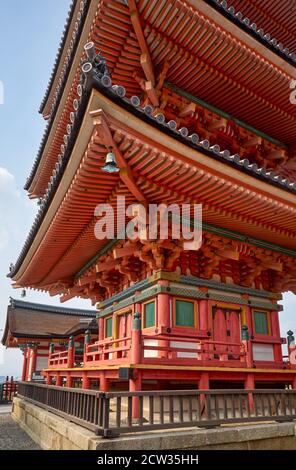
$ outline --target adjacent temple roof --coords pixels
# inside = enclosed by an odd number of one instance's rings
[[[96,317],[96,311],[92,310],[87,310],[66,308],[21,301],[11,298],[10,303],[7,308],[7,313],[6,322],[2,339],[2,344],[8,347],[17,346],[16,338],[21,339],[46,339],[67,337],[74,332],[79,331],[88,326],[88,319]],[[79,322],[80,317],[83,321]]]

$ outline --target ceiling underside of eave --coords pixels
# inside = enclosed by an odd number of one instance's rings
[[[196,96],[277,139],[288,144],[295,143],[296,107],[291,104],[289,98],[291,91],[289,87],[290,78],[262,59],[259,55],[245,47],[240,47],[238,43],[219,28],[180,1],[138,0],[137,4],[142,21],[144,35],[151,54],[156,76],[161,70],[164,63],[168,61],[170,65],[166,79]],[[128,96],[135,94],[140,95],[142,91],[138,83],[133,77],[134,73],[144,77],[140,62],[141,51],[131,22],[129,8],[120,0],[102,0],[98,15],[89,36],[107,60],[114,84],[126,86]],[[58,127],[44,156],[38,179],[34,184],[33,194],[43,195],[57,159],[66,129],[69,114],[73,109],[73,101],[76,97],[76,85],[81,71],[77,71],[76,76],[61,117]]]
[[[288,48],[292,51],[296,51],[296,36],[295,32],[296,16],[296,2],[288,0],[231,0],[229,3],[234,7],[236,11],[240,11],[252,21],[269,33]]]
[[[184,162],[182,154],[178,160],[168,148],[164,152],[164,147],[157,148],[158,143],[140,138],[136,131],[139,126],[135,121],[133,128],[126,128],[124,123],[121,128],[111,122],[111,129],[113,138],[132,171],[137,186],[150,203],[194,202],[203,204],[203,221],[219,226],[293,249],[296,245],[296,218],[292,210],[257,194],[246,191],[244,187],[203,170],[197,162],[195,166]],[[106,244],[106,240],[97,240],[94,235],[94,228],[97,218],[93,216],[96,204],[109,202],[116,208],[116,195],[126,196],[126,205],[137,202],[118,175],[105,174],[101,169],[106,155],[106,148],[95,131],[74,178],[48,229],[32,259],[22,276],[16,278],[17,284],[22,286],[48,289],[58,282],[71,283],[74,275]]]

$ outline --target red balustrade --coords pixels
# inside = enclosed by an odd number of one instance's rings
[[[62,351],[54,353],[49,354],[49,356],[48,365],[50,369],[54,369],[67,368],[68,366],[68,350],[64,350],[66,351]]]
[[[195,363],[202,365],[209,365],[215,363],[219,365],[235,365],[237,368],[239,362],[242,367],[246,366],[246,359],[247,353],[246,346],[243,342],[238,343],[207,340],[199,340],[192,337],[184,337],[165,335],[148,335],[142,337],[142,362],[147,363],[168,363],[192,365]]]
[[[89,364],[95,365],[103,362],[124,364],[130,362],[129,360],[131,347],[131,337],[127,337],[114,340],[107,339],[90,344],[86,346],[85,353],[86,364],[91,365]]]
[[[138,348],[140,352],[137,362],[144,363],[182,364],[191,365],[195,364],[204,365],[212,365],[242,367],[246,367],[247,361],[247,345],[243,342],[231,342],[215,341],[208,339],[197,339],[193,337],[189,337],[159,334],[161,335],[143,335],[139,337],[139,342],[132,341],[130,336],[114,340],[106,339],[89,344],[85,346],[84,359],[84,366],[92,366],[101,365],[105,363],[112,364],[130,364],[134,362],[133,349]],[[74,366],[74,361],[72,349],[70,348],[66,351],[49,354],[49,369],[61,369]]]

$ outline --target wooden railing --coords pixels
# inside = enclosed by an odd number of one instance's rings
[[[93,391],[36,384],[24,382],[19,385],[19,395],[27,400],[67,419],[94,431],[107,439],[124,433],[188,427],[210,427],[230,423],[238,423],[268,421],[291,421],[296,419],[296,390],[185,390],[130,392],[110,392],[106,393]]]
[[[18,382],[17,382],[12,378],[6,377],[6,378],[5,382],[1,383],[0,384],[0,404],[6,404],[12,402],[14,396],[16,396],[18,388]]]
[[[208,340],[202,340],[191,337],[184,337],[169,335],[146,335],[142,337],[142,362],[146,363],[157,362],[161,361],[163,364],[167,361],[174,363],[192,364],[196,362],[200,362],[217,361],[221,366],[223,362],[242,362],[245,366],[247,353],[245,344],[241,342],[227,342]]]
[[[108,339],[101,341],[96,342],[92,344],[87,345],[85,351],[85,362],[88,363],[88,362],[94,365],[101,362],[106,361],[118,362],[121,364],[128,362],[129,354],[131,347],[131,337],[119,338],[121,339],[112,340]]]
[[[49,368],[53,368],[51,369],[58,368],[56,369],[63,368],[67,368],[68,366],[68,350],[64,350],[66,351],[61,351],[54,353],[50,353],[49,355],[48,364]]]

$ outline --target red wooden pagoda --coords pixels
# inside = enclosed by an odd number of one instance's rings
[[[30,198],[40,198],[40,209],[20,256],[10,272],[15,287],[38,289],[61,297],[62,302],[75,297],[91,300],[98,308],[99,334],[94,342],[86,334],[83,363],[74,368],[56,357],[43,372],[48,383],[73,385],[74,378],[82,378],[85,389],[95,380],[101,390],[120,388],[135,390],[158,388],[240,388],[296,386],[296,355],[292,331],[288,336],[288,358],[283,358],[279,319],[281,293],[288,291],[296,292],[296,138],[295,134],[296,106],[290,101],[291,85],[296,77],[296,42],[294,31],[295,13],[291,13],[287,2],[232,1],[233,6],[219,0],[86,0],[73,2],[48,89],[40,110],[48,124],[26,186]],[[200,250],[185,251],[179,240],[117,240],[98,240],[93,232],[98,219],[93,212],[99,203],[108,203],[116,210],[118,196],[125,196],[127,203],[162,204],[198,203],[203,205],[203,240]],[[106,172],[106,156],[112,155],[115,172]]]

